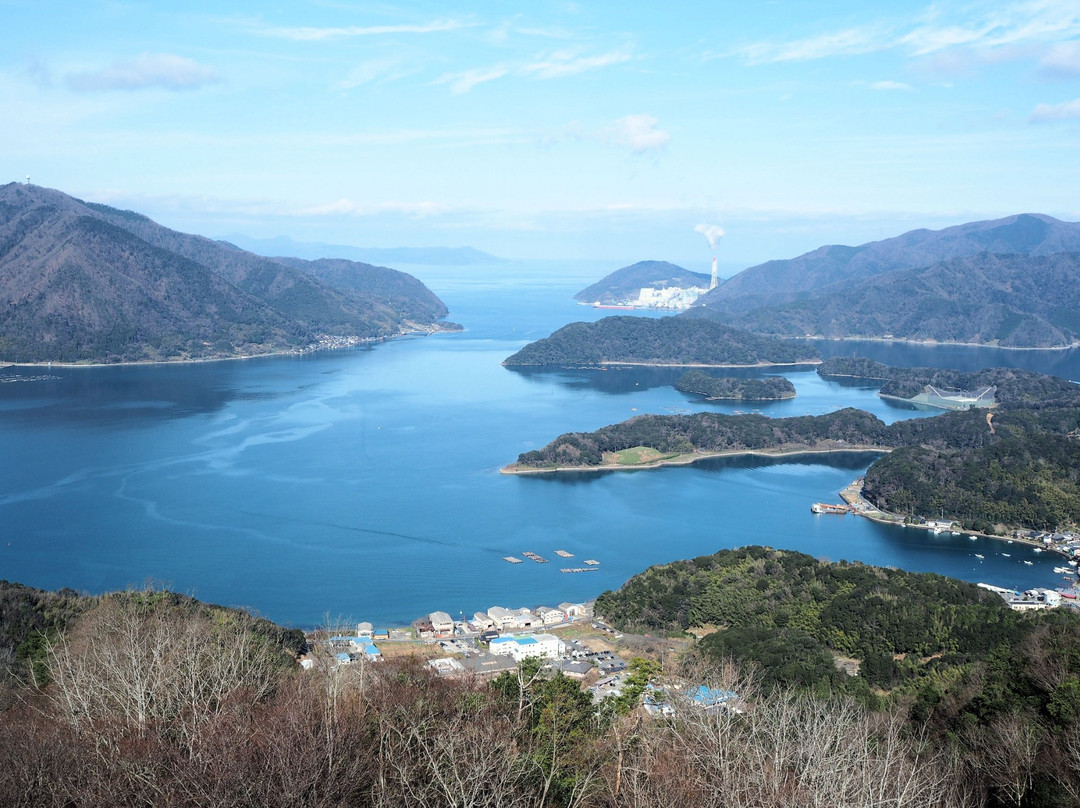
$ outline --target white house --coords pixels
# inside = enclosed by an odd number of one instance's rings
[[[565,613],[571,619],[579,617],[583,617],[587,616],[587,610],[585,604],[564,602],[558,605],[558,609]]]
[[[545,606],[541,606],[533,610],[533,614],[538,618],[543,625],[549,625],[563,622],[567,616],[563,611]]]
[[[473,617],[469,622],[476,630],[481,631],[496,628],[496,623],[487,613],[481,612],[476,612]]]
[[[490,644],[489,650],[492,655],[508,655],[518,662],[530,657],[547,658],[557,657],[565,652],[565,645],[558,637],[548,634],[540,634],[529,636],[507,635],[493,639]]]

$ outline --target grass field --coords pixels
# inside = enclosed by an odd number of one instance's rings
[[[677,453],[662,453],[650,447],[638,446],[612,453],[604,457],[610,462],[620,465],[639,465],[648,464],[676,457]]]

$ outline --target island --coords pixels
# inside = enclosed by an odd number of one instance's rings
[[[1009,536],[1018,530],[1054,531],[1080,526],[1080,386],[1054,377],[1006,369],[990,369],[973,375],[997,381],[997,402],[992,410],[976,407],[945,411],[936,417],[896,421],[888,426],[866,411],[850,408],[823,415],[771,419],[759,414],[730,415],[707,412],[684,415],[642,415],[592,432],[563,434],[541,449],[525,452],[501,471],[511,474],[642,469],[692,463],[706,458],[737,454],[781,455],[860,450],[883,454],[867,470],[860,494],[874,511],[863,514],[895,522],[927,525],[932,519],[992,536]]]
[[[709,320],[697,320],[678,317],[639,317],[622,315],[607,317],[592,323],[576,322],[560,328],[548,337],[529,344],[502,362],[504,366],[561,366],[646,365],[731,367],[812,364],[822,361],[815,348],[799,341],[765,337]]]
[[[794,385],[787,378],[779,376],[757,379],[726,376],[722,377],[715,377],[701,370],[689,370],[675,382],[675,388],[681,392],[702,395],[708,400],[767,401],[795,398],[796,393]]]

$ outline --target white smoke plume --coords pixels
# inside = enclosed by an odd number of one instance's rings
[[[717,225],[703,224],[695,226],[694,231],[703,235],[709,243],[711,249],[715,250],[717,241],[725,235],[725,231]]]

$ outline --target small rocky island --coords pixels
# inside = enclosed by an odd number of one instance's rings
[[[700,395],[710,400],[763,401],[780,400],[794,398],[796,394],[795,387],[787,378],[778,376],[758,379],[749,379],[729,376],[715,377],[701,370],[689,370],[675,384],[675,388],[681,392]]]

